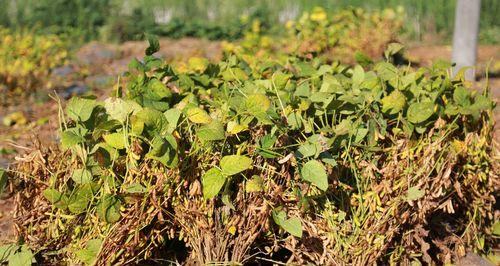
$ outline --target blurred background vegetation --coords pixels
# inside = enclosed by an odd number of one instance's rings
[[[315,6],[320,6],[331,12],[348,7],[359,7],[369,10],[390,8],[395,9],[404,8],[406,15],[403,35],[410,41],[424,41],[436,43],[447,43],[451,40],[454,18],[455,0],[435,0],[431,1],[413,0],[277,0],[271,1],[257,0],[91,0],[0,0],[0,25],[14,29],[27,28],[43,33],[67,34],[82,41],[97,39],[109,41],[121,41],[138,39],[144,31],[167,37],[177,38],[190,36],[218,40],[232,40],[240,38],[254,19],[258,19],[268,32],[276,29],[275,25],[283,24],[292,19],[296,19],[302,12],[310,10]],[[500,12],[500,0],[482,0],[480,40],[482,44],[498,44],[500,37],[500,21],[496,17]]]

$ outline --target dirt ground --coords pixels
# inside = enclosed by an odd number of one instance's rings
[[[44,144],[57,143],[59,140],[57,136],[58,126],[58,114],[59,106],[45,94],[47,101],[40,103],[33,97],[21,104],[12,104],[6,107],[0,107],[0,122],[6,115],[15,111],[22,111],[27,120],[26,125],[16,125],[8,127],[0,123],[0,167],[7,167],[14,159],[17,154],[33,148],[33,142],[37,140]],[[74,82],[80,86],[87,86],[88,90],[102,97],[106,94],[107,88],[113,84],[119,74],[127,70],[127,66],[130,60],[135,57],[141,57],[147,45],[143,42],[129,42],[119,45],[113,45],[93,42],[86,45],[77,51],[72,67],[73,71],[85,69],[87,74]],[[159,55],[167,60],[171,60],[193,56],[203,56],[213,60],[219,60],[222,55],[220,43],[190,38],[178,40],[171,40],[165,39],[160,41],[161,48]],[[407,51],[407,55],[410,61],[426,66],[439,59],[450,61],[451,52],[451,46],[429,46],[421,45],[410,47]],[[0,198],[0,242],[12,240],[13,236],[13,225],[12,220],[13,200],[8,194]],[[484,73],[484,69],[490,60],[494,64],[500,57],[500,46],[480,46],[478,56],[478,63],[480,71]],[[500,77],[496,76],[491,78],[489,82],[491,91],[497,102],[500,98]],[[500,137],[500,127],[498,124],[495,129],[497,144]],[[500,108],[495,109],[495,120],[500,122]],[[484,87],[485,79],[481,77],[475,87]],[[64,97],[60,97],[63,102]]]

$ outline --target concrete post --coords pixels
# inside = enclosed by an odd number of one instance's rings
[[[477,49],[480,16],[481,0],[457,0],[455,18],[455,22],[453,38],[453,43],[452,62],[456,63],[456,66],[452,72],[455,74],[463,67],[476,65]],[[466,71],[465,78],[470,81],[474,80],[475,73],[475,69],[470,69]]]

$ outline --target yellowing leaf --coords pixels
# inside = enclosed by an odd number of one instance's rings
[[[27,122],[27,120],[23,112],[19,111],[15,112],[14,112],[7,115],[3,118],[3,123],[5,126],[20,125],[25,125]]]
[[[190,57],[188,61],[189,68],[197,72],[204,72],[207,67],[209,63],[207,59],[206,58],[198,57]]]
[[[212,119],[205,110],[202,109],[198,107],[194,107],[187,110],[187,116],[190,121],[194,123],[205,124],[211,123]]]
[[[399,90],[395,90],[381,100],[382,106],[382,111],[391,114],[395,114],[401,111],[404,107],[406,103],[406,98],[404,94],[400,91]]]
[[[123,132],[119,132],[117,133],[113,133],[105,135],[103,137],[106,143],[107,144],[112,147],[118,149],[123,149],[125,148],[127,144],[127,140],[126,136]]]
[[[232,135],[237,134],[243,131],[248,129],[248,126],[246,125],[241,125],[234,121],[229,121],[227,125],[227,132]]]
[[[251,179],[247,181],[245,187],[245,191],[248,193],[255,192],[259,192],[264,190],[264,181],[261,176],[254,175]]]

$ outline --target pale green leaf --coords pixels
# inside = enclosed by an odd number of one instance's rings
[[[20,252],[17,252],[11,255],[10,254],[8,266],[29,266],[33,264],[33,262],[37,262],[35,260],[34,254],[29,249],[25,249]]]
[[[196,134],[200,140],[205,142],[208,141],[212,141],[221,140],[225,139],[225,131],[223,126],[222,123],[216,120],[213,120],[210,124],[200,127],[196,132]]]
[[[44,197],[52,204],[56,207],[59,208],[63,209],[67,208],[69,200],[67,196],[56,190],[52,188],[49,188],[43,191],[43,193]]]
[[[82,184],[91,182],[92,180],[92,174],[89,170],[85,169],[75,169],[73,172],[71,177],[74,182],[78,184]]]
[[[328,187],[328,177],[324,167],[319,161],[315,160],[311,160],[304,164],[301,170],[301,174],[302,178],[303,179],[312,183],[322,190],[326,191]]]
[[[19,248],[19,246],[13,243],[9,244],[7,244],[0,246],[0,263],[4,263],[8,262],[9,257],[16,252]]]
[[[302,231],[303,231],[301,222],[299,218],[295,217],[294,217],[287,219],[286,217],[286,213],[282,210],[273,210],[272,212],[272,216],[275,223],[285,230],[287,232],[297,237],[302,237]]]
[[[116,98],[110,97],[112,98],[107,98],[104,102],[104,106],[108,114],[111,118],[124,123],[127,119],[130,114],[140,111],[142,107],[134,101],[126,101],[120,98]]]
[[[434,103],[430,102],[420,102],[418,103],[414,103],[410,105],[407,111],[407,117],[409,122],[417,124],[425,121],[431,117],[433,115],[434,111]]]
[[[86,265],[93,265],[100,251],[102,244],[103,241],[100,239],[92,239],[87,242],[86,247],[85,249],[82,249],[75,252],[76,257]]]
[[[211,168],[203,175],[202,179],[203,195],[205,199],[209,199],[215,197],[220,191],[224,184],[226,180],[226,178],[219,169],[215,168]]]
[[[71,128],[66,130],[62,132],[61,137],[61,144],[63,149],[67,149],[72,147],[78,144],[86,142],[85,141],[85,137],[86,130],[80,127],[76,127],[78,128]]]
[[[84,122],[90,119],[90,118],[95,107],[98,105],[96,101],[92,99],[88,99],[76,97],[72,97],[74,98],[71,98],[66,107],[66,112],[70,118],[76,121],[79,121]]]
[[[406,197],[408,201],[413,201],[419,199],[425,195],[425,193],[417,188],[418,187],[410,187],[407,192],[407,196]]]
[[[164,112],[164,114],[168,122],[168,133],[172,133],[176,128],[181,115],[182,114],[181,111],[175,108],[173,108]]]
[[[246,156],[238,155],[228,155],[230,156],[225,156],[221,159],[220,164],[220,166],[224,175],[228,175],[228,176],[237,174],[246,170],[252,166],[252,159]]]

